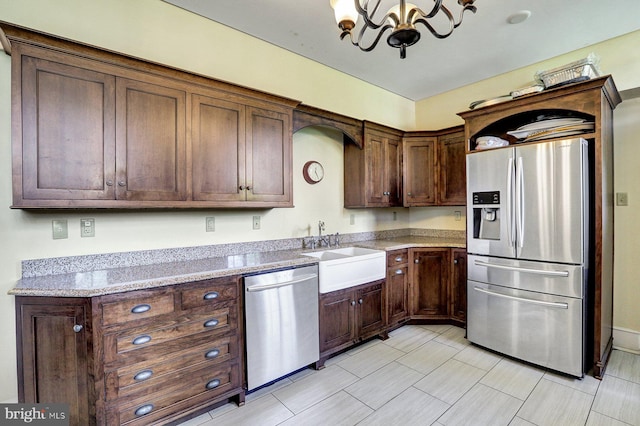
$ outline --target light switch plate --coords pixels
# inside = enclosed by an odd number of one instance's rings
[[[624,192],[618,192],[620,193],[616,193],[616,205],[619,206],[628,206],[628,193]]]
[[[206,217],[206,232],[214,232],[215,230],[215,217]]]
[[[64,239],[68,238],[68,225],[67,220],[52,220],[52,235],[53,239]]]
[[[256,230],[260,229],[260,226],[261,216],[253,216],[253,229]]]

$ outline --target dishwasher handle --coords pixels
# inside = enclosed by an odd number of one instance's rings
[[[295,279],[283,282],[279,282],[268,284],[248,286],[246,289],[247,292],[255,292],[278,288],[291,285],[302,282],[307,281],[311,279],[317,278],[317,274],[304,274],[295,278]]]

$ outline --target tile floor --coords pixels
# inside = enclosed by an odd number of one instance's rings
[[[603,381],[587,376],[582,380],[572,379],[502,357],[469,344],[464,337],[464,330],[458,327],[410,325],[394,330],[387,341],[373,340],[327,361],[325,369],[318,371],[307,369],[248,395],[243,408],[230,403],[184,423],[180,426],[202,426],[337,425],[515,425],[560,425],[640,425],[640,355],[614,350]]]

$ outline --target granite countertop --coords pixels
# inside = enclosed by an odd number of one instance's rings
[[[316,264],[318,259],[302,255],[304,250],[279,250],[215,257],[203,259],[168,262],[139,266],[129,266],[117,268],[109,268],[80,272],[56,274],[28,277],[18,280],[14,288],[7,294],[25,296],[76,297],[92,297],[135,290],[151,288],[234,275],[246,275],[284,268]],[[466,244],[465,238],[443,238],[419,236],[405,236],[394,238],[362,241],[348,245],[389,251],[414,247],[443,247],[464,248]]]

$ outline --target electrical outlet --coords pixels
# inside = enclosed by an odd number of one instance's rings
[[[86,218],[84,219],[80,219],[81,235],[81,237],[95,237],[95,219],[91,218]]]
[[[68,225],[67,220],[52,220],[52,235],[53,239],[64,239],[68,238]]]
[[[616,193],[616,205],[619,206],[628,206],[628,193],[624,192],[618,192],[620,193]]]
[[[206,232],[214,232],[215,230],[215,217],[206,217]]]
[[[350,225],[354,225],[355,223],[355,214],[350,214]]]
[[[455,211],[454,213],[455,217],[455,221],[460,221],[461,219],[461,211]]]
[[[260,229],[260,223],[261,217],[259,216],[253,216],[253,229],[256,230]]]

